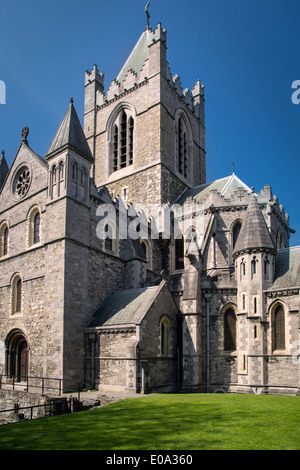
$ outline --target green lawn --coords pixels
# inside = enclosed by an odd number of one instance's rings
[[[122,400],[105,407],[78,413],[0,426],[0,449],[53,450],[207,450],[264,450],[268,449],[281,450],[300,449],[300,397],[221,394],[188,394],[159,395]]]

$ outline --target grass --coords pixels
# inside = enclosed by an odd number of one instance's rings
[[[134,399],[125,399],[102,408],[66,415],[0,426],[0,450],[15,450],[183,450],[300,450],[300,397],[221,394],[204,394],[178,395],[156,395]]]

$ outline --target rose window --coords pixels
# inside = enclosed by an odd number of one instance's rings
[[[20,198],[24,197],[26,194],[30,186],[31,180],[31,175],[30,171],[27,167],[23,167],[18,173],[16,176],[14,183],[14,194]]]

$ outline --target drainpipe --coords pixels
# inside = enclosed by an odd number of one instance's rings
[[[210,383],[209,379],[210,373],[210,302],[211,294],[207,292],[204,296],[206,300],[206,390],[208,394],[209,392],[209,387]]]

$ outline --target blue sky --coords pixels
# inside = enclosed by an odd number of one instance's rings
[[[207,181],[231,175],[233,159],[237,176],[258,192],[265,184],[269,184],[290,217],[290,226],[297,231],[291,238],[291,245],[300,245],[299,188],[300,162],[299,154],[300,106],[292,103],[292,83],[300,78],[300,0],[211,0],[205,2],[201,0],[150,0],[150,27],[155,28],[160,21],[167,32],[167,55],[172,74],[179,74],[183,88],[192,88],[198,78],[205,84],[206,103]],[[6,105],[0,105],[0,150],[4,149],[8,163],[11,164],[20,144],[22,127],[30,127],[29,144],[39,155],[45,155],[72,97],[79,116],[83,124],[84,72],[97,64],[100,71],[105,71],[105,89],[118,73],[145,27],[145,0],[112,1],[92,0],[87,1],[65,0],[46,2],[34,0],[0,0],[1,31],[0,36],[0,79],[6,83]]]

